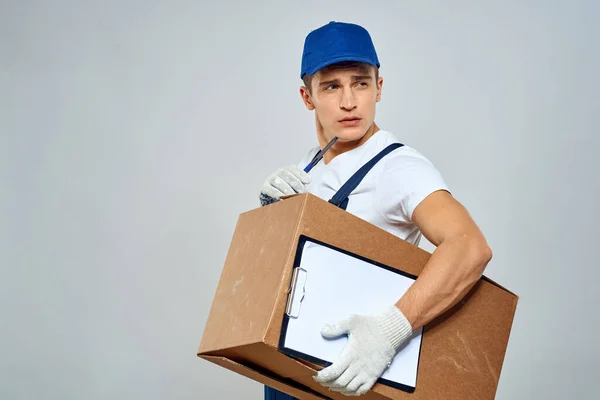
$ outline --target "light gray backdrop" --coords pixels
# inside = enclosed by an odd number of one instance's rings
[[[1,1],[0,6],[1,259],[0,398],[10,399],[261,399],[263,386],[195,357],[238,214],[258,205],[257,193],[266,176],[279,166],[298,161],[305,150],[315,144],[312,114],[303,108],[298,92],[300,59],[305,34],[330,20],[358,22],[370,30],[383,64],[384,90],[376,121],[425,154],[439,167],[457,198],[466,205],[487,236],[495,254],[486,274],[522,296],[498,389],[498,399],[597,399],[599,345],[598,274],[599,126],[599,6],[592,1],[383,1],[305,2],[185,1]]]

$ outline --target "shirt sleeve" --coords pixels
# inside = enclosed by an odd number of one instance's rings
[[[412,223],[413,212],[422,201],[433,192],[440,190],[450,191],[440,172],[427,158],[415,151],[408,151],[385,162],[383,169],[378,181],[376,194],[377,202],[383,217],[390,223]]]

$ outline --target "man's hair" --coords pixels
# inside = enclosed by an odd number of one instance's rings
[[[356,68],[369,75],[373,68],[375,72],[375,83],[377,83],[379,76],[379,69],[375,66],[368,64],[359,62],[351,61],[346,61],[329,65],[323,68],[322,71],[328,71],[338,69],[352,68]],[[309,93],[312,94],[312,82],[314,75],[305,74],[302,79],[304,84],[308,89]]]

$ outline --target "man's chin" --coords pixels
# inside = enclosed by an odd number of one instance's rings
[[[344,128],[337,131],[336,135],[340,142],[353,142],[361,140],[367,133],[367,129],[360,127],[354,127],[350,128]]]

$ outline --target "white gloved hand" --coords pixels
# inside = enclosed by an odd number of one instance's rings
[[[290,165],[279,169],[268,177],[261,190],[260,195],[260,200],[262,206],[278,201],[283,195],[291,195],[297,193],[306,193],[306,187],[311,181],[311,176],[296,165]]]
[[[351,315],[334,326],[326,325],[321,332],[325,338],[334,338],[348,333],[348,340],[338,359],[330,366],[321,370],[314,378],[318,382],[334,391],[340,392],[348,396],[359,396],[370,390],[377,380],[390,365],[399,348],[412,334],[412,327],[401,311],[394,305],[380,315]]]

